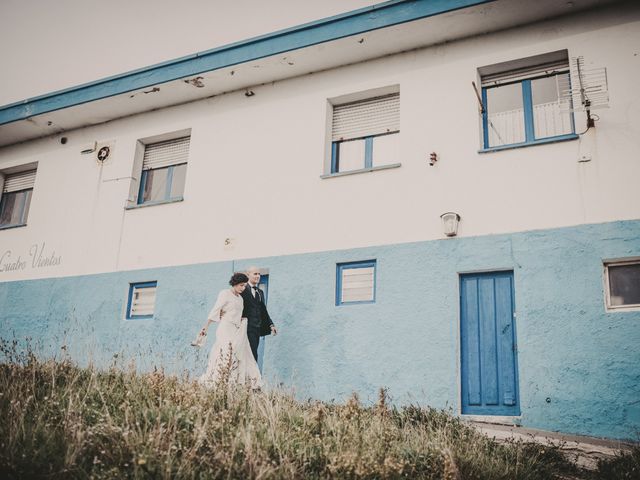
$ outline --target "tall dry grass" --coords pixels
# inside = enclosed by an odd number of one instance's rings
[[[161,370],[144,375],[114,367],[104,370],[78,367],[68,360],[40,361],[30,352],[18,352],[16,343],[0,343],[0,478],[203,478],[226,479],[263,478],[275,479],[322,478],[528,479],[577,478],[582,474],[554,448],[524,443],[498,444],[475,432],[448,413],[415,406],[396,408],[389,405],[386,392],[382,389],[376,406],[364,407],[354,394],[347,403],[299,402],[289,393],[273,390],[257,393],[223,384],[209,390],[186,378],[164,375]]]

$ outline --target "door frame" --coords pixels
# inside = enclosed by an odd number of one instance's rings
[[[517,326],[516,281],[516,269],[512,266],[505,266],[505,267],[462,270],[457,272],[457,307],[456,350],[455,354],[456,372],[457,404],[456,410],[458,415],[472,421],[480,421],[488,423],[494,423],[520,425],[522,417],[522,397],[520,387],[520,373],[519,375],[520,364],[518,360],[518,337]],[[510,415],[494,415],[462,413],[463,400],[462,387],[462,324],[461,291],[462,277],[470,275],[498,274],[501,273],[512,273],[512,303],[514,315],[513,329],[516,357],[515,379],[517,386],[517,397],[520,414]]]
[[[257,361],[260,372],[262,373],[263,369],[264,354],[266,338],[269,336],[264,336],[260,337],[260,341],[258,347],[258,359]],[[269,273],[266,269],[266,273],[262,273],[263,270],[261,270],[261,279],[258,286],[262,285],[266,285],[266,290],[263,290],[264,296],[264,302],[266,306],[268,304],[269,288]]]

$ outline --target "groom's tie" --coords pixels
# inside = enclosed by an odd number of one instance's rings
[[[257,286],[252,286],[252,287],[254,290],[254,297],[256,300],[256,301],[260,302],[260,297],[259,293],[258,288]]]

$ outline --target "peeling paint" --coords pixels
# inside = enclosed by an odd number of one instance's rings
[[[160,88],[159,87],[155,87],[150,90],[139,92],[133,94],[129,96],[129,98],[133,98],[141,93],[146,94],[159,92],[160,90]]]
[[[185,84],[186,83],[198,88],[202,88],[206,85],[201,81],[205,78],[201,76],[196,76],[198,77],[190,78],[192,79],[183,80]]]

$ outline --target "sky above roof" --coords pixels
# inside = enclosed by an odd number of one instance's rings
[[[376,4],[382,1],[360,0],[189,0],[182,2],[170,0],[57,0],[1,0],[0,5],[0,64],[2,68],[0,79],[0,106],[177,58],[249,38]]]

